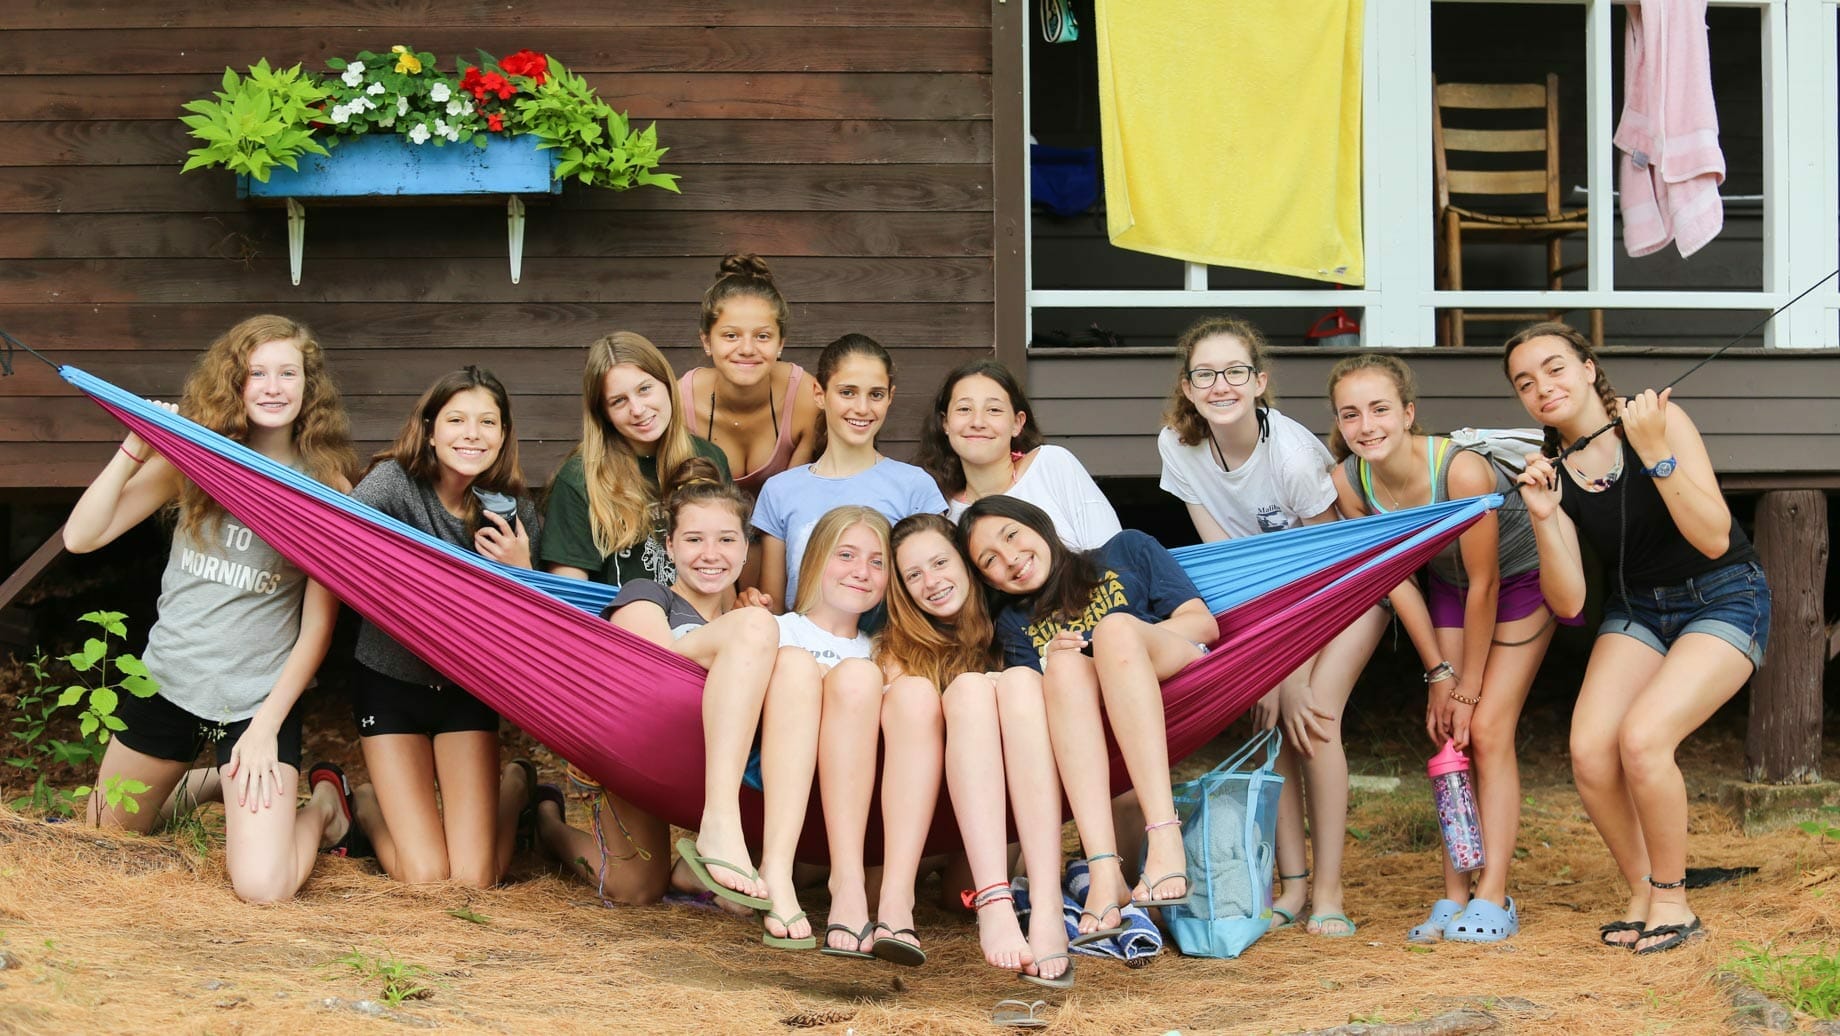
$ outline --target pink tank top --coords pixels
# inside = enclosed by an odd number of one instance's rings
[[[797,363],[789,363],[790,371],[784,398],[779,408],[779,421],[774,451],[764,463],[753,471],[733,476],[736,485],[756,495],[769,478],[788,469],[793,450],[792,419],[797,388],[805,373]],[[713,430],[709,423],[712,415],[701,413],[699,400],[693,390],[695,376],[701,367],[684,372],[679,383],[679,395],[684,401],[692,432],[714,441]]]

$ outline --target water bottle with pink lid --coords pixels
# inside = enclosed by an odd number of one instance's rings
[[[1427,771],[1432,784],[1439,822],[1449,858],[1456,872],[1468,872],[1481,868],[1485,861],[1479,813],[1470,778],[1468,757],[1454,746],[1454,741],[1447,741],[1446,746],[1429,761]]]

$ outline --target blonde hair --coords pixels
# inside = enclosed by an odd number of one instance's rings
[[[1229,336],[1237,339],[1245,346],[1254,375],[1267,374],[1267,390],[1258,396],[1255,404],[1261,409],[1274,405],[1269,376],[1268,344],[1260,331],[1248,321],[1236,317],[1216,316],[1203,318],[1190,325],[1176,341],[1179,362],[1174,383],[1165,407],[1164,424],[1174,430],[1182,444],[1191,446],[1201,442],[1208,433],[1206,421],[1184,393],[1187,373],[1191,367],[1194,353],[1201,342],[1217,336]]]
[[[186,380],[179,408],[180,414],[231,439],[246,443],[249,434],[248,413],[244,397],[249,374],[249,357],[259,347],[275,340],[296,343],[302,355],[302,385],[299,411],[291,428],[293,449],[308,475],[322,483],[336,486],[356,468],[347,418],[337,389],[326,366],[324,352],[308,327],[287,317],[268,314],[249,317],[222,334],[197,358]],[[193,539],[210,536],[224,509],[189,479],[182,479],[175,507],[178,531]]]
[[[860,505],[843,505],[828,511],[819,519],[807,541],[800,563],[798,588],[792,611],[805,615],[818,604],[822,590],[822,570],[845,533],[858,524],[867,526],[877,537],[886,559],[889,554],[890,524],[882,513],[871,507]]]
[[[1327,384],[1327,396],[1332,412],[1337,412],[1334,397],[1336,387],[1343,378],[1360,371],[1371,370],[1382,374],[1393,382],[1401,405],[1415,405],[1417,392],[1415,376],[1407,365],[1395,356],[1373,353],[1363,353],[1342,358],[1331,370]],[[1339,419],[1333,422],[1329,440],[1330,451],[1338,462],[1353,453],[1340,432]],[[1426,434],[1418,421],[1415,410],[1413,423],[1407,430],[1409,434],[1420,435]]]
[[[593,542],[604,557],[635,545],[653,532],[655,506],[673,488],[663,482],[695,453],[678,395],[676,380],[668,361],[651,341],[634,332],[620,331],[607,335],[590,346],[583,374],[583,427],[581,440],[574,451],[581,459]],[[632,444],[616,430],[606,412],[605,381],[610,370],[630,364],[657,381],[670,400],[671,413],[654,455],[661,485],[655,495],[640,473],[638,455]]]
[[[898,567],[890,557],[891,578],[887,598],[888,622],[877,640],[876,661],[884,666],[892,662],[904,672],[925,678],[942,690],[962,673],[986,671],[993,667],[993,624],[980,587],[968,561],[965,565],[968,582],[963,609],[950,620],[943,620],[924,611],[898,576]],[[890,554],[896,553],[905,541],[927,532],[937,533],[964,560],[956,541],[956,527],[941,514],[921,513],[900,520],[890,534]]]

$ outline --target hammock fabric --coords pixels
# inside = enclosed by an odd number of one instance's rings
[[[137,433],[236,518],[348,605],[519,727],[641,809],[680,826],[697,824],[704,795],[700,699],[705,670],[684,658],[597,619],[612,588],[502,565],[429,536],[241,445],[71,366],[59,373]],[[1171,760],[1197,750],[1500,499],[1486,497],[1177,551],[1217,615],[1222,638],[1208,655],[1163,684]],[[822,816],[814,803],[801,844],[801,858],[824,858]],[[941,802],[928,847],[938,852],[958,844],[950,809]],[[758,833],[760,797],[744,788],[743,806],[752,832]],[[1114,787],[1129,787],[1114,749],[1112,763]]]

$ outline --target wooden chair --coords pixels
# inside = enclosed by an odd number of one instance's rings
[[[1436,182],[1437,282],[1439,289],[1461,290],[1464,240],[1545,244],[1548,289],[1562,290],[1564,275],[1584,269],[1587,264],[1562,265],[1562,238],[1587,229],[1587,208],[1561,209],[1559,201],[1558,77],[1549,73],[1542,84],[1435,83],[1433,132]],[[1444,128],[1445,110],[1520,111],[1529,125],[1543,112],[1544,122],[1540,128],[1494,129]],[[1560,313],[1469,313],[1452,308],[1439,320],[1443,343],[1462,347],[1467,322],[1525,322],[1557,318]],[[1469,162],[1481,168],[1451,168],[1452,159],[1477,154],[1493,156],[1533,155],[1539,160],[1520,167],[1500,157]],[[1594,347],[1603,345],[1603,310],[1592,309],[1589,330]],[[1471,196],[1496,203],[1483,209],[1453,205],[1452,195]]]

